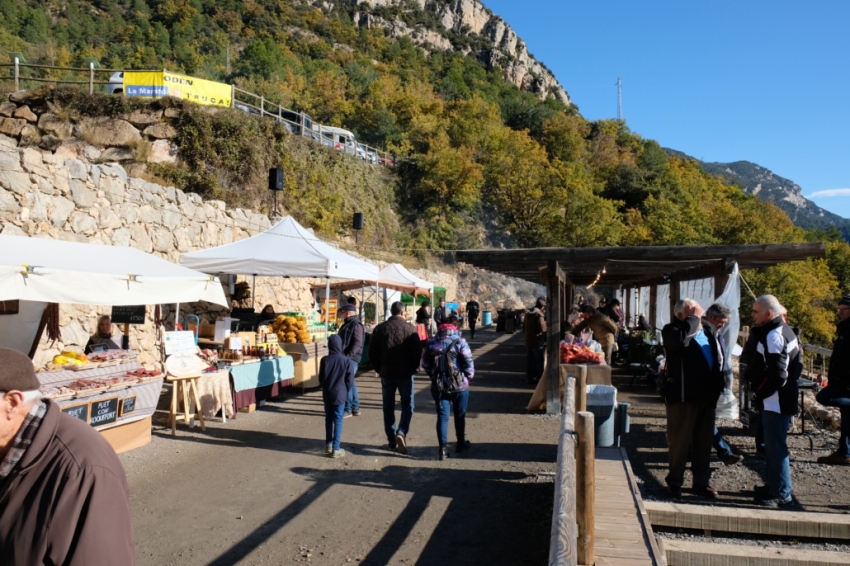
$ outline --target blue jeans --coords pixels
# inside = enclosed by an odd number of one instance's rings
[[[719,459],[724,460],[734,455],[731,448],[723,438],[716,425],[714,428],[714,438],[713,445]]]
[[[850,392],[834,386],[829,385],[817,393],[816,398],[817,402],[825,406],[838,407],[841,415],[840,432],[837,453],[844,457],[850,457]]]
[[[390,446],[395,446],[396,442],[395,438],[398,433],[407,436],[414,409],[414,377],[412,376],[399,380],[381,379],[383,411],[383,415],[385,430]],[[399,394],[401,403],[401,415],[400,422],[396,426],[395,413],[395,394],[397,390]]]
[[[761,412],[764,430],[765,452],[765,457],[767,465],[767,483],[771,497],[777,497],[784,500],[791,496],[792,490],[792,484],[790,472],[790,455],[787,445],[787,433],[793,417],[765,410]]]
[[[465,439],[465,418],[468,404],[469,390],[447,393],[439,393],[432,390],[432,396],[436,402],[437,420],[436,427],[438,442],[442,445],[448,444],[448,427],[450,412],[453,412],[454,416],[455,431],[458,443],[462,443]]]
[[[356,383],[356,379],[355,379],[349,392],[345,404],[345,412],[360,411],[360,401]],[[351,363],[352,364],[355,377],[360,364],[352,360]]]
[[[327,444],[333,443],[333,449],[337,450],[340,446],[343,425],[344,411],[344,405],[332,405],[325,402],[325,417],[326,439]]]
[[[544,356],[545,350],[543,346],[527,347],[527,381],[536,381],[541,378],[544,370]]]

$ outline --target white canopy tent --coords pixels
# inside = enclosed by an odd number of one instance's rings
[[[0,346],[11,347],[28,352],[36,337],[46,303],[67,303],[100,306],[140,305],[205,301],[227,307],[228,303],[218,279],[175,264],[133,248],[4,235],[0,235],[0,301],[21,301],[19,314],[2,317],[4,324],[0,325]]]
[[[354,257],[324,242],[309,232],[288,215],[268,230],[260,234],[226,245],[181,255],[180,264],[207,273],[261,276],[310,277],[326,278],[326,299],[329,294],[330,278],[359,279],[378,282],[379,276],[377,267]]]

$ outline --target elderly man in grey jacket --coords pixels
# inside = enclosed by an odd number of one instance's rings
[[[130,514],[129,491],[124,470],[113,449],[103,437],[86,423],[63,414],[55,403],[41,399],[38,381],[28,356],[14,350],[0,348],[0,565],[60,564],[68,566],[84,566],[114,564],[131,565],[135,563]]]

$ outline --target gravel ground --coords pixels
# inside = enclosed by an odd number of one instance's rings
[[[665,539],[721,544],[757,546],[764,548],[773,548],[840,552],[848,554],[848,562],[850,562],[850,545],[843,541],[825,541],[809,539],[803,540],[792,539],[786,537],[766,538],[762,535],[730,534],[721,534],[717,536],[707,536],[693,532],[654,529],[657,536]]]

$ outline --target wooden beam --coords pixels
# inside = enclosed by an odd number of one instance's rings
[[[657,285],[652,285],[650,288],[650,305],[649,322],[653,330],[653,331],[658,328],[657,313]]]
[[[547,287],[548,295],[546,312],[547,324],[547,339],[546,344],[547,366],[547,399],[546,410],[547,414],[557,414],[561,411],[560,402],[560,327],[562,304],[562,298],[561,290],[564,274],[557,261],[550,261],[547,267],[548,282]]]
[[[687,541],[670,539],[663,539],[668,563],[686,566],[736,566],[744,564],[748,566],[835,566],[848,564],[848,553],[769,547],[750,546]]]
[[[657,526],[697,529],[736,533],[748,533],[794,537],[821,538],[850,540],[850,515],[844,514],[781,511],[714,506],[710,507],[666,502],[647,501],[644,504],[649,514],[651,524]]]
[[[555,494],[550,534],[550,548],[548,565],[553,566],[575,566],[577,562],[576,486],[575,442],[573,436],[575,425],[575,381],[567,377],[564,386],[564,408],[562,415],[555,480]],[[557,376],[555,382],[560,381]]]
[[[595,444],[594,413],[579,410],[576,414],[576,434],[578,441],[578,449],[576,457],[576,510],[578,537],[577,550],[577,559],[579,565],[594,565],[595,529],[594,511],[595,489]]]
[[[674,306],[680,299],[680,281],[673,279],[669,281],[670,290],[669,295],[670,307],[669,312],[671,320],[672,320],[674,316]],[[669,323],[670,321],[663,321],[663,325]]]

